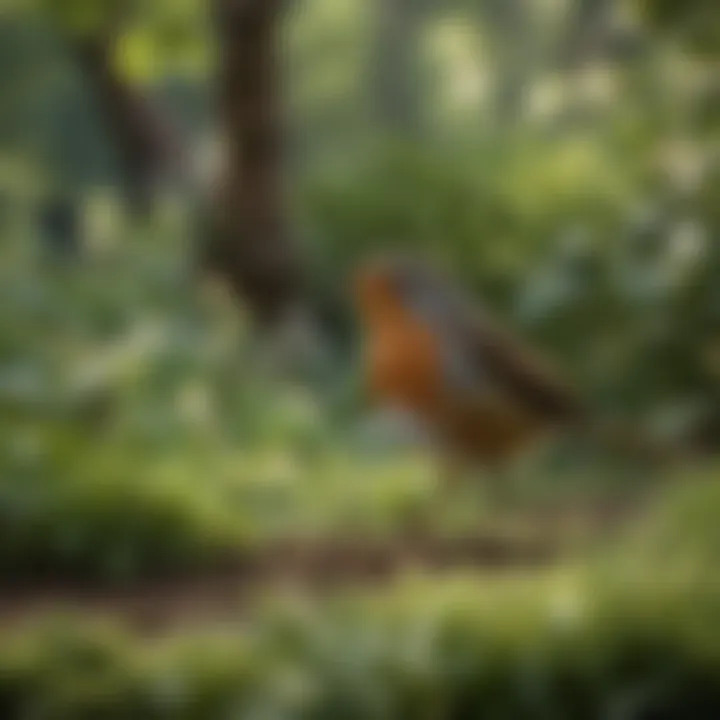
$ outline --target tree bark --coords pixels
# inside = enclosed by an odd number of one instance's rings
[[[220,120],[224,143],[224,162],[212,203],[211,221],[212,229],[208,260],[211,267],[225,277],[235,292],[249,303],[253,316],[263,325],[272,325],[278,322],[292,309],[299,297],[301,281],[299,257],[284,222],[283,191],[281,159],[282,147],[281,111],[279,97],[279,53],[283,0],[215,0],[214,7],[217,39],[219,43],[218,100]]]

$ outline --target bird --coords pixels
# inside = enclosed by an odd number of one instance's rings
[[[392,408],[408,413],[428,428],[446,464],[448,477],[456,477],[462,468],[481,466],[500,469],[545,439],[561,433],[587,429],[590,434],[603,435],[613,445],[634,446],[635,441],[622,432],[602,428],[580,394],[549,361],[519,335],[507,329],[485,305],[464,294],[453,280],[431,264],[411,255],[384,254],[365,261],[355,274],[354,292],[364,344],[363,368],[371,401],[384,408]]]

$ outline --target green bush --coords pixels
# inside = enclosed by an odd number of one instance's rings
[[[672,584],[657,577],[638,577],[629,583],[597,583],[581,572],[514,580],[412,580],[382,597],[333,601],[314,608],[295,602],[260,613],[251,622],[160,640],[147,640],[100,626],[55,624],[5,635],[0,660],[0,709],[3,717],[79,718],[84,717],[187,718],[252,717],[317,718],[459,718],[470,717],[585,718],[712,718],[720,709],[720,644],[717,588]]]
[[[6,467],[6,474],[0,483],[0,574],[8,578],[69,577],[119,582],[139,576],[212,564],[241,551],[248,541],[248,530],[237,507],[229,503],[219,490],[213,491],[159,467],[157,461],[134,462],[118,448],[105,449],[89,448],[81,443],[64,451],[72,456],[63,458],[57,451],[42,460],[43,467]],[[63,433],[56,430],[55,441]]]
[[[719,391],[713,327],[717,325],[716,277],[720,260],[717,242],[717,162],[703,150],[702,137],[675,148],[653,129],[650,121],[618,121],[599,132],[579,131],[552,137],[530,131],[495,136],[486,144],[382,148],[308,180],[299,194],[298,224],[308,230],[317,259],[318,294],[344,293],[347,278],[366,256],[379,248],[398,247],[424,252],[452,268],[460,282],[519,332],[554,355],[585,393],[610,412],[639,414],[679,434],[717,412]],[[683,173],[696,176],[688,185]]]
[[[316,254],[325,268],[348,271],[369,252],[395,245],[428,252],[459,270],[466,282],[488,294],[507,292],[557,243],[558,237],[579,225],[592,227],[596,237],[602,237],[618,227],[636,192],[635,168],[621,172],[599,142],[580,137],[551,143],[529,134],[525,137],[494,138],[483,145],[436,147],[384,146],[347,165],[347,171],[335,170],[308,180],[300,194],[300,222],[313,233]]]
[[[626,564],[632,573],[636,567],[661,569],[668,575],[679,576],[684,579],[693,578],[701,583],[713,577],[720,562],[720,525],[717,521],[717,510],[720,506],[720,470],[716,467],[708,470],[687,472],[659,497],[653,510],[634,524],[630,537],[625,536],[617,539],[622,551],[612,557],[613,564]]]

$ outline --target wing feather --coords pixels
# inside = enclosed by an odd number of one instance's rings
[[[459,392],[471,402],[499,392],[510,397],[521,406],[552,421],[575,421],[585,417],[585,410],[579,396],[550,364],[512,332],[508,330],[484,308],[479,306],[454,288],[451,283],[435,273],[432,278],[426,274],[425,283],[431,283],[434,300],[431,307],[427,303],[423,310],[426,317],[432,315],[432,323],[443,336],[444,360],[447,376]]]
[[[537,351],[533,350],[517,336],[503,327],[497,320],[485,312],[470,312],[466,309],[463,320],[464,329],[463,334],[467,339],[469,352],[475,364],[479,366],[524,407],[549,419],[562,422],[579,420],[585,415],[583,404],[576,393]]]
[[[446,375],[460,396],[469,404],[486,401],[499,395],[509,398],[523,408],[548,420],[564,422],[578,421],[586,416],[585,408],[577,394],[547,362],[514,333],[506,329],[487,310],[459,291],[449,279],[437,269],[421,263],[404,263],[403,279],[410,299],[417,311],[439,335]]]

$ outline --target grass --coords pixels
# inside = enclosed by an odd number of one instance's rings
[[[277,602],[231,624],[208,626],[158,640],[144,639],[113,626],[68,619],[17,631],[4,638],[0,666],[0,707],[4,717],[76,717],[199,718],[242,717],[324,718],[603,717],[649,718],[714,717],[720,706],[720,644],[717,584],[670,583],[651,573],[620,582],[576,569],[503,580],[410,578],[389,591],[306,604],[297,598]]]

